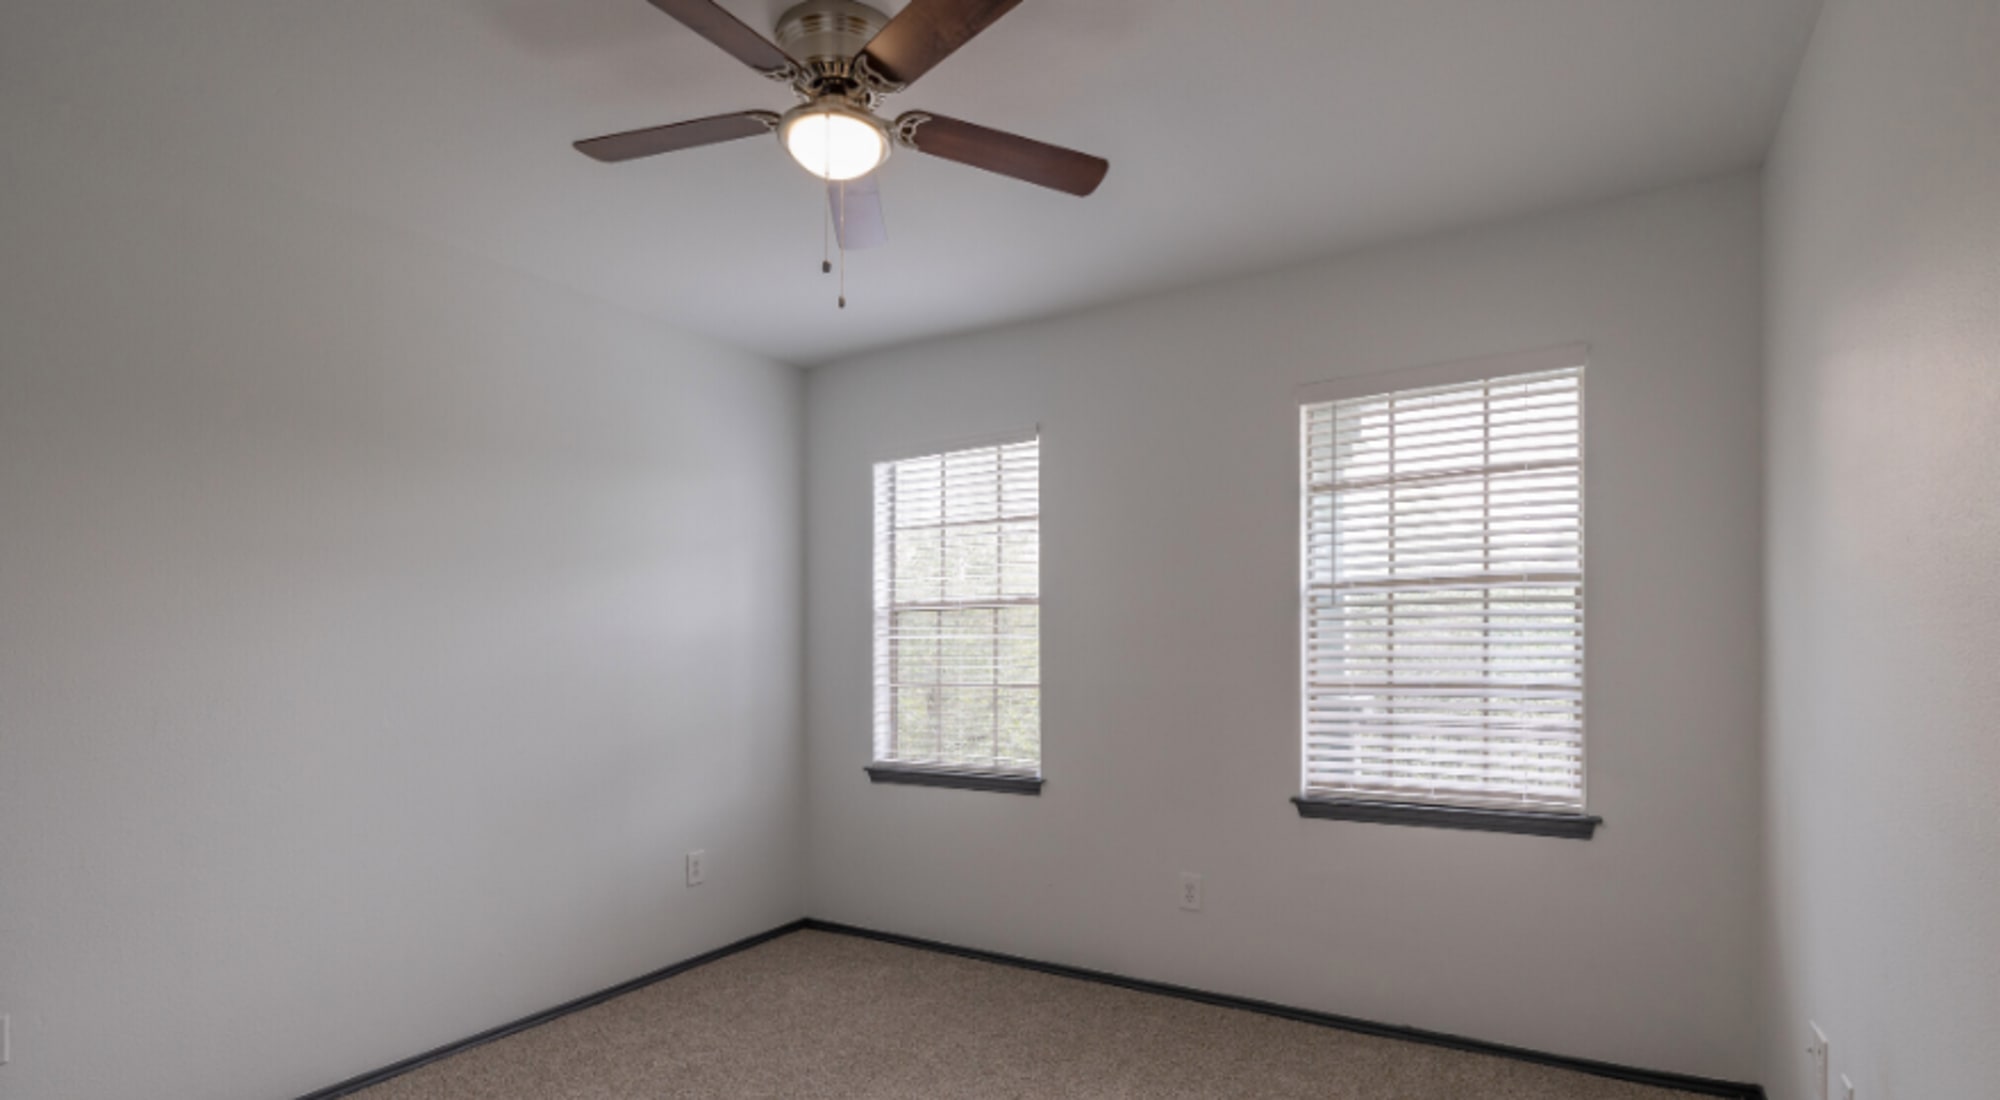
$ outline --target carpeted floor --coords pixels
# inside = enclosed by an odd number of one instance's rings
[[[454,1056],[358,1094],[362,1100],[664,1100],[668,1098],[905,1098],[919,1100],[1067,1097],[1173,1100],[1177,1098],[1307,1098],[1325,1100],[1689,1100],[1689,1096],[1520,1062],[1379,1038],[832,933],[802,930],[548,1024]]]

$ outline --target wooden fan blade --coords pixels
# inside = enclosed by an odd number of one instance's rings
[[[750,67],[768,76],[787,78],[803,69],[787,53],[711,0],[649,0],[652,4]]]
[[[577,150],[599,161],[615,163],[700,146],[767,134],[777,126],[778,115],[762,111],[749,111],[728,115],[714,116],[661,126],[586,139],[573,144]]]
[[[869,41],[860,55],[878,74],[900,85],[908,86],[1016,6],[1022,0],[912,0]]]
[[[905,144],[919,151],[1078,196],[1091,195],[1109,171],[1107,160],[964,121],[913,111],[898,118],[891,131],[904,135]]]
[[[841,249],[851,251],[876,247],[888,243],[877,176],[871,174],[860,179],[828,182],[828,195],[834,227]]]

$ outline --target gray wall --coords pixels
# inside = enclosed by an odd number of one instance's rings
[[[1804,1100],[1807,1020],[1816,1020],[1830,1036],[1834,1074],[1848,1073],[1863,1100],[1933,1100],[1995,1096],[2000,1084],[2000,667],[2000,4],[1990,0],[1828,0],[1769,169],[1768,592],[1769,684],[1766,812],[1771,892],[1765,1074],[1774,1100]]]
[[[817,916],[1276,1001],[1643,1066],[1737,1078],[1752,1076],[1758,879],[1760,218],[1757,180],[1740,176],[1059,319],[900,350],[813,371],[808,384],[808,751],[810,910]],[[1297,787],[1295,385],[1323,378],[1573,342],[1589,341],[1589,785],[1605,829],[1590,843],[1298,819],[1287,800]],[[1045,795],[1041,798],[870,785],[862,772],[870,751],[870,460],[905,448],[1038,422],[1043,427]],[[1176,872],[1206,875],[1206,911],[1176,909]]]
[[[281,1097],[321,1086],[800,916],[801,382],[795,370],[755,360],[257,183],[235,166],[177,162],[166,145],[128,156],[67,141],[58,107],[30,116],[0,111],[7,141],[0,263],[0,1011],[13,1015],[14,1063],[0,1069],[8,1100]],[[708,884],[682,886],[682,852],[708,849]]]

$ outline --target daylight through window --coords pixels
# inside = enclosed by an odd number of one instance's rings
[[[875,468],[875,758],[878,764],[1030,776],[1040,775],[1039,554],[1039,439],[1030,438],[877,464]]]
[[[1303,407],[1303,783],[1305,797],[1575,812],[1584,806],[1582,367],[1308,404]]]

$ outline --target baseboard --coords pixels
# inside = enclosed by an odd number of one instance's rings
[[[1539,1064],[1622,1081],[1733,1100],[1766,1100],[1762,1086],[1639,1068],[1560,1055],[1408,1027],[1380,1023],[1105,972],[950,944],[926,939],[809,918],[801,923],[805,929],[853,936],[1150,993],[1263,1014],[1336,1029]]]
[[[297,1100],[333,1100],[345,1097],[453,1055],[551,1021],[800,930],[812,930],[872,940],[1267,1015],[1330,1028],[1539,1064],[1658,1088],[1739,1100],[1767,1100],[1762,1086],[1638,1068],[1566,1056],[1402,1026],[1381,1023],[1061,964],[805,917],[635,978],[304,1095]]]
[[[298,1100],[329,1100],[345,1097],[445,1058],[621,996],[695,968],[805,928],[807,921],[797,920],[667,966],[644,975],[428,1051],[302,1096]]]

